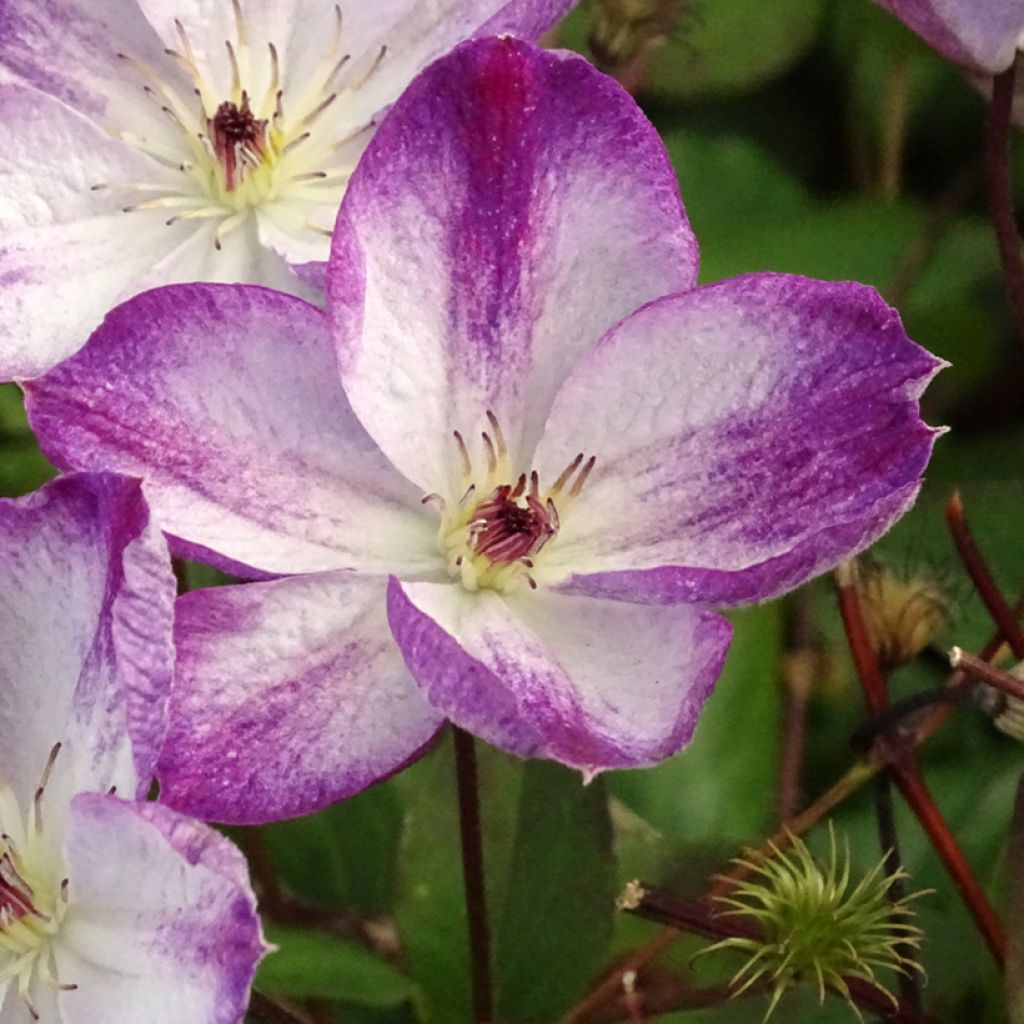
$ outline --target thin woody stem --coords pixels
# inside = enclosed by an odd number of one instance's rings
[[[970,529],[959,493],[954,493],[947,504],[946,513],[947,524],[960,557],[985,607],[1007,641],[1018,660],[1024,660],[1024,629],[1021,625],[1018,612],[1009,605],[995,581]]]
[[[982,887],[974,874],[922,778],[911,750],[907,747],[892,762],[888,770],[944,863],[995,959],[1001,964],[1005,961],[1006,939],[1002,924]],[[840,607],[852,654],[872,713],[881,714],[887,709],[888,699],[885,675],[871,647],[854,580],[848,571],[837,572],[840,596]]]
[[[486,900],[483,849],[475,741],[471,735],[458,727],[453,727],[460,821],[460,831],[465,897],[468,921],[474,1024],[489,1024],[493,1019],[493,997],[490,960],[490,938]]]
[[[971,677],[1002,691],[1019,700],[1024,701],[1024,682],[1012,675],[995,668],[985,661],[970,654],[957,647],[953,647],[948,655],[951,666],[961,669]]]
[[[992,96],[986,123],[985,165],[990,216],[994,230],[1013,317],[1020,340],[1024,344],[1024,265],[1021,254],[1021,240],[1016,222],[1010,153],[1011,143],[1011,120],[1019,56],[1008,69],[994,78]]]

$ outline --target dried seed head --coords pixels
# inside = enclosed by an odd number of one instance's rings
[[[625,67],[638,57],[647,47],[663,43],[677,25],[685,7],[685,0],[591,0],[589,44],[596,65],[603,70],[610,71]]]
[[[918,572],[900,571],[868,557],[862,557],[857,566],[856,587],[873,650],[886,667],[892,668],[912,661],[923,649],[936,640],[948,624],[953,612],[953,603],[946,589],[931,570],[926,568]]]
[[[727,908],[722,914],[744,919],[760,933],[760,938],[728,938],[704,950],[739,949],[750,956],[732,979],[735,997],[757,982],[766,982],[773,995],[764,1019],[769,1019],[785,990],[802,981],[816,984],[821,1002],[829,988],[844,998],[860,1018],[844,979],[852,977],[866,980],[897,1002],[875,974],[878,969],[899,972],[922,971],[908,954],[919,946],[923,933],[912,921],[911,901],[923,893],[890,902],[889,891],[896,880],[907,877],[903,871],[887,876],[883,859],[855,884],[852,880],[848,843],[839,851],[830,823],[830,854],[826,863],[814,857],[800,837],[790,835],[791,846],[786,852],[772,845],[773,856],[759,863],[741,861],[752,871],[750,880],[736,884],[729,895],[716,898]]]

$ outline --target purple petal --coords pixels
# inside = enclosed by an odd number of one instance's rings
[[[336,366],[321,312],[297,299],[262,289],[197,285],[151,291],[114,310],[81,353],[26,387],[30,418],[43,446],[56,463],[77,468],[110,467],[145,478],[148,497],[164,529],[190,546],[216,553],[223,567],[248,566],[263,573],[288,573],[352,567],[420,571],[438,561],[432,519],[419,505],[419,493],[390,468],[350,411],[336,376]]]
[[[445,486],[454,458],[453,429],[472,437],[486,426],[485,411],[496,412],[516,453],[532,448],[559,382],[580,353],[640,303],[693,284],[697,249],[679,200],[675,176],[656,133],[627,94],[580,58],[553,54],[507,37],[467,43],[423,73],[394,107],[359,165],[340,212],[328,274],[329,306],[345,386],[358,416],[397,467],[428,491]]]
[[[1024,5],[1018,0],[875,0],[878,4],[898,17],[935,49],[952,60],[982,70],[995,73],[1006,69],[1013,60],[1024,30]]]
[[[60,981],[78,988],[58,994],[62,1024],[109,1024],[114,1021],[145,1021],[149,1024],[238,1024],[243,1017],[256,964],[266,951],[241,855],[217,833],[155,804],[130,804],[107,796],[91,794],[74,798],[65,846],[70,901],[54,953]]]
[[[655,763],[679,750],[691,738],[700,710],[721,670],[731,634],[730,624],[714,614],[687,606],[653,607],[540,591],[503,597],[490,590],[471,594],[456,584],[401,583],[393,579],[388,591],[389,621],[410,669],[430,701],[457,724],[496,745],[522,756],[547,756],[587,772]]]
[[[36,788],[53,745],[61,741],[61,777],[74,781],[75,790],[117,788],[127,796],[147,790],[166,727],[167,698],[173,663],[171,625],[175,585],[164,540],[151,524],[138,482],[110,475],[79,475],[60,478],[24,500],[0,500],[0,731],[18,742],[0,745],[0,777],[13,785],[24,806]]]
[[[441,726],[442,716],[427,705],[408,675],[389,632],[385,612],[385,579],[333,573],[193,592],[179,599],[175,631],[178,659],[169,736],[158,768],[164,802],[208,820],[254,823],[309,813],[360,790],[413,760]]]
[[[906,337],[898,316],[873,290],[857,284],[819,282],[783,275],[765,274],[742,277],[655,302],[625,321],[579,364],[556,400],[536,461],[543,479],[550,479],[580,450],[596,457],[596,467],[577,502],[564,511],[560,536],[543,554],[543,575],[574,574],[569,587],[578,592],[657,602],[737,603],[775,596],[866,546],[884,532],[914,500],[936,434],[920,420],[918,397],[941,363]]]

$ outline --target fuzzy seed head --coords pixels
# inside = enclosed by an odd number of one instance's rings
[[[736,884],[728,896],[717,897],[726,915],[740,918],[760,932],[760,938],[733,937],[722,941],[705,950],[737,949],[750,955],[731,981],[736,996],[757,982],[766,983],[773,994],[764,1021],[768,1020],[786,989],[807,981],[817,986],[821,1002],[829,988],[844,998],[859,1019],[863,1019],[851,997],[845,978],[860,978],[877,987],[896,1004],[895,996],[878,980],[877,970],[905,973],[922,970],[912,957],[924,934],[914,923],[910,903],[923,892],[891,902],[888,892],[906,873],[886,874],[884,859],[856,883],[852,880],[848,842],[840,853],[830,824],[830,854],[826,863],[814,857],[800,837],[790,835],[791,847],[785,852],[772,844],[773,856],[759,863],[738,860],[752,871],[749,880]]]
[[[893,668],[910,662],[926,647],[936,640],[949,623],[953,610],[953,604],[947,592],[933,572],[927,569],[916,572],[901,571],[870,558],[861,558],[857,568],[856,587],[873,651],[886,667]]]

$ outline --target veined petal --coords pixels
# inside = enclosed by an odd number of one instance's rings
[[[580,362],[556,399],[536,460],[543,479],[579,450],[595,454],[598,463],[580,497],[563,518],[562,531],[543,559],[546,573],[577,573],[568,584],[574,590],[637,600],[736,603],[775,596],[864,547],[883,533],[914,499],[936,434],[920,420],[918,397],[942,363],[908,339],[897,315],[870,287],[757,273],[657,301],[628,318]]]
[[[503,597],[490,590],[471,594],[456,584],[402,583],[393,579],[389,589],[389,619],[408,666],[431,702],[457,724],[496,745],[521,755],[550,757],[589,773],[600,770],[651,764],[679,750],[691,738],[700,710],[721,670],[731,634],[730,624],[715,614],[688,606],[657,608],[542,591]]]
[[[161,796],[166,803],[209,820],[256,823],[309,813],[360,790],[413,760],[441,726],[443,716],[428,705],[409,676],[389,632],[385,612],[385,580],[338,572],[191,592],[179,599],[176,626],[178,657],[170,733],[160,763]]]
[[[9,738],[0,748],[0,778],[11,784],[24,807],[30,802],[54,743],[62,742],[59,777],[72,790],[117,788],[126,796],[147,790],[166,729],[167,697],[173,665],[171,625],[175,585],[164,540],[151,523],[138,481],[105,474],[77,474],[58,479],[24,500],[0,500],[0,730]]]
[[[274,574],[356,567],[374,571],[424,572],[440,564],[431,519],[419,504],[420,494],[391,468],[352,415],[337,379],[335,360],[320,311],[298,299],[259,288],[196,285],[153,290],[114,310],[83,350],[68,362],[26,386],[29,415],[44,448],[59,465],[78,468],[110,467],[145,478],[147,494],[165,531],[187,543],[223,557],[219,564]]]
[[[146,65],[171,82],[180,83],[177,68],[140,12],[138,0],[62,0],[58,3],[35,0],[0,0],[0,68],[75,108],[104,126],[121,128],[143,122],[159,128],[155,105],[143,93],[138,79],[119,55],[123,53]]]
[[[693,284],[697,250],[679,200],[675,176],[655,131],[623,89],[579,58],[549,53],[508,37],[467,43],[423,72],[394,107],[360,162],[339,215],[328,274],[329,307],[344,383],[357,415],[401,472],[429,491],[449,484],[453,429],[471,436],[486,426],[485,411],[496,412],[514,451],[527,459],[559,383],[575,359],[613,325],[643,302]]]
[[[1005,70],[1013,60],[1024,33],[1024,6],[1017,0],[875,0],[878,4],[898,17],[935,49],[956,62],[993,73]]]
[[[242,857],[224,837],[157,804],[133,804],[103,795],[85,794],[73,800],[65,851],[70,886],[68,911],[53,950],[59,977],[78,988],[59,993],[61,1024],[105,1024],[143,1020],[153,1024],[237,1024],[242,1019],[256,966],[266,949]]]

